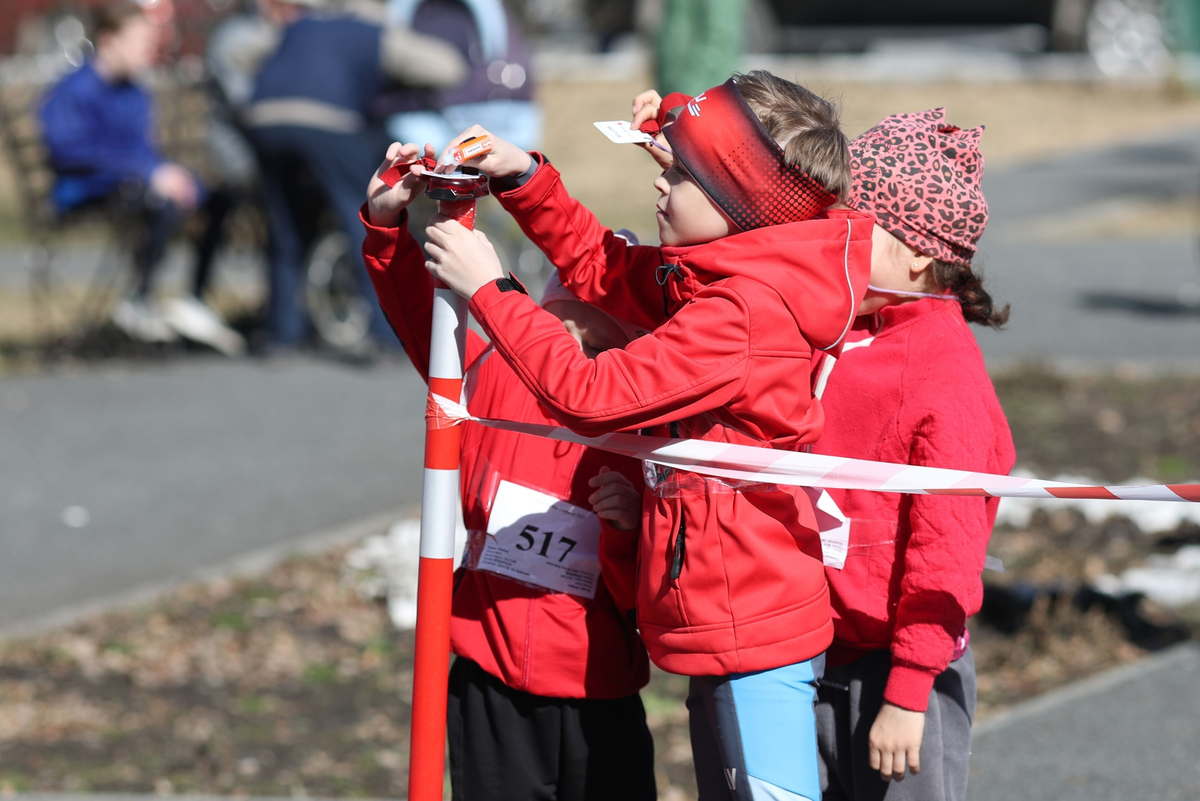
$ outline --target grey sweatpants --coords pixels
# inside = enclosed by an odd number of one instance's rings
[[[827,667],[819,685],[816,712],[822,801],[963,801],[966,795],[972,724],[976,703],[976,684],[973,654],[968,646],[966,653],[937,677],[930,695],[920,753],[920,774],[908,774],[901,782],[884,782],[877,771],[870,768],[868,737],[883,702],[883,694],[892,663],[889,651],[874,651],[847,665]]]

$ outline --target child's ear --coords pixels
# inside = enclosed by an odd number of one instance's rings
[[[923,275],[927,273],[934,259],[930,257],[914,251],[911,254],[912,257],[909,264],[910,276],[912,279],[917,280]]]
[[[910,280],[916,285],[923,286],[925,291],[936,292],[938,288],[932,267],[935,260],[931,257],[914,251],[908,264]]]

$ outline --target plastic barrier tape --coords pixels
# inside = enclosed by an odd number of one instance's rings
[[[916,494],[994,497],[1130,500],[1200,502],[1200,484],[1133,486],[1092,486],[982,473],[853,459],[702,440],[675,439],[620,433],[591,438],[578,435],[563,427],[521,423],[473,417],[462,404],[434,394],[427,410],[427,427],[442,428],[470,421],[494,428],[583,445],[679,469],[722,478],[830,489],[849,489]]]

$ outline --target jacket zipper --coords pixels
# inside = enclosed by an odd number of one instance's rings
[[[670,575],[671,581],[676,581],[680,578],[686,553],[686,521],[683,504],[680,502],[680,520],[675,540],[672,564]],[[678,422],[670,422],[669,431],[671,438],[676,439],[680,437],[679,426]]]
[[[667,288],[667,281],[672,275],[679,277],[681,271],[678,263],[664,262],[656,269],[656,280],[661,289],[662,293],[664,308],[664,315],[670,318],[670,301]]]
[[[674,554],[670,573],[670,577],[673,581],[679,579],[681,575],[686,549],[686,522],[681,504],[680,511],[680,522],[675,541],[674,550]]]

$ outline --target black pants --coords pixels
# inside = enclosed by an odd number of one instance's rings
[[[450,674],[448,728],[453,801],[656,801],[652,739],[646,723],[644,707],[638,695],[612,700],[561,699],[537,696],[510,688],[468,659],[457,657]]]
[[[150,192],[140,181],[132,180],[124,182],[106,201],[115,206],[123,214],[137,219],[141,227],[134,245],[133,257],[136,282],[137,297],[147,297],[170,240],[179,230],[191,212],[183,210],[175,204]],[[221,241],[224,222],[233,205],[233,196],[221,190],[204,191],[200,210],[207,218],[203,234],[193,243],[196,249],[196,263],[191,290],[196,297],[202,298],[211,277],[211,269],[217,248]]]
[[[371,134],[336,133],[296,126],[276,126],[252,129],[249,135],[259,159],[262,179],[262,192],[270,230],[268,327],[272,342],[287,346],[303,340],[309,325],[303,297],[303,268],[305,245],[305,217],[310,210],[311,198],[305,198],[297,180],[306,170],[312,175],[336,216],[351,246],[349,251],[356,264],[360,291],[373,309],[369,333],[379,343],[395,344],[397,340],[380,309],[361,254],[365,232],[358,213],[365,200],[367,185],[386,151],[387,141]]]

